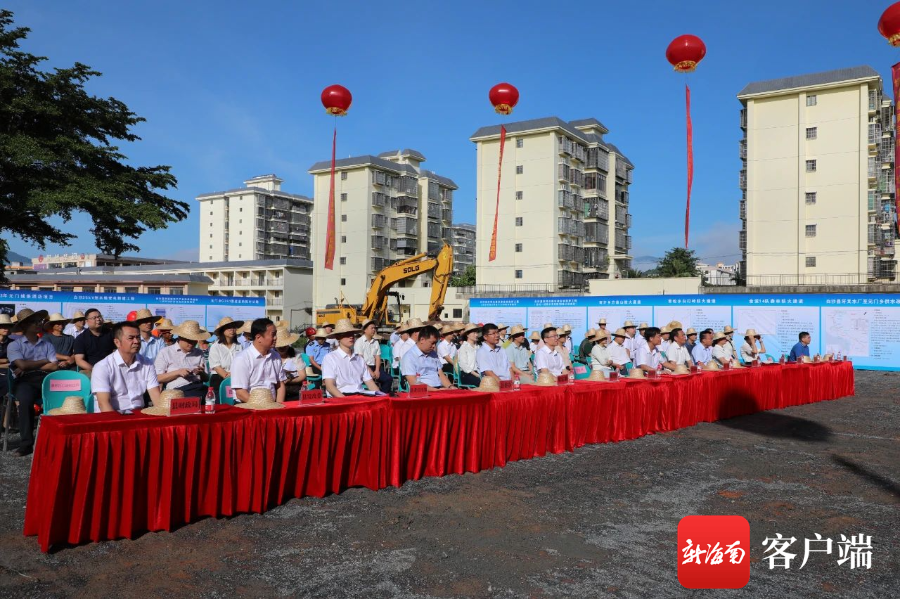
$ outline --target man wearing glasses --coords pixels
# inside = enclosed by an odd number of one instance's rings
[[[500,331],[497,325],[488,322],[482,328],[483,343],[476,352],[476,366],[483,376],[488,375],[493,376],[502,381],[511,379],[509,360],[507,355],[500,346]]]
[[[113,336],[111,330],[105,327],[105,321],[99,310],[95,308],[90,308],[85,313],[87,331],[76,338],[73,350],[76,364],[89,378],[94,365],[108,356],[116,350]]]
[[[539,374],[543,372],[548,372],[555,376],[561,375],[567,371],[562,357],[559,351],[559,335],[555,327],[547,327],[542,331],[541,336],[544,344],[535,352],[535,366]]]

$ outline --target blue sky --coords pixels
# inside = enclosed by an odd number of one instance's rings
[[[284,190],[311,196],[310,164],[329,157],[331,118],[326,116],[318,98],[322,88],[334,82],[347,86],[355,97],[349,116],[339,121],[338,156],[350,156],[409,146],[426,154],[425,166],[457,181],[454,220],[474,222],[475,150],[468,138],[478,127],[499,122],[487,99],[488,88],[507,80],[518,87],[522,96],[513,116],[517,120],[553,115],[568,120],[595,116],[611,130],[607,136],[637,165],[631,193],[633,255],[657,255],[682,242],[685,189],[684,76],[674,73],[663,55],[670,40],[681,33],[697,34],[707,42],[708,55],[691,77],[695,172],[692,206],[692,247],[707,261],[737,260],[738,199],[739,90],[749,81],[869,64],[886,77],[900,55],[876,32],[877,19],[889,2],[786,1],[762,0],[753,3],[695,2],[500,2],[344,3],[190,1],[124,2],[7,0],[18,24],[33,29],[24,47],[58,67],[81,61],[104,73],[88,87],[94,94],[117,97],[148,121],[137,129],[143,141],[123,147],[133,164],[169,164],[180,183],[172,195],[195,206],[197,194],[237,187],[250,176],[273,172],[285,179]],[[143,256],[197,259],[199,224],[195,213],[186,220],[138,240]],[[45,252],[95,250],[87,219],[79,216],[65,227],[83,233],[70,249],[49,246]],[[31,257],[40,251],[12,238],[11,249]]]

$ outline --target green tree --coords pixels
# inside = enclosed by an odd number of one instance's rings
[[[178,184],[168,166],[137,167],[126,164],[127,157],[113,143],[117,141],[132,142],[140,140],[131,129],[144,120],[115,98],[101,98],[88,94],[84,88],[86,82],[100,73],[81,63],[47,72],[39,69],[45,59],[20,50],[20,42],[27,37],[29,29],[13,26],[13,12],[0,9],[0,281],[5,280],[3,270],[10,234],[43,248],[48,243],[68,245],[76,235],[48,223],[50,217],[62,217],[67,222],[74,213],[88,213],[93,224],[91,231],[101,252],[116,255],[140,249],[129,241],[150,229],[156,230],[186,218],[189,208],[187,203],[169,198],[155,191],[173,188]]]
[[[657,270],[660,277],[695,277],[701,275],[697,266],[698,260],[693,250],[688,250],[684,248],[676,247],[666,252],[664,257],[658,263]]]
[[[476,270],[474,265],[468,265],[462,275],[450,277],[450,286],[455,287],[467,287],[476,285]]]

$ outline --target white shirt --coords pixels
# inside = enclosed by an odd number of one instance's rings
[[[718,360],[723,366],[727,362],[731,362],[733,358],[729,344],[717,345],[712,346],[712,357]]]
[[[624,344],[619,344],[615,342],[609,344],[607,348],[609,358],[616,364],[625,366],[630,360],[627,350]]]
[[[724,345],[724,346],[727,350],[727,351],[732,358],[737,358],[737,353],[734,346],[732,341],[728,340]]]
[[[648,345],[643,345],[636,350],[634,361],[633,360],[635,368],[639,368],[641,365],[645,365],[653,369],[657,369],[661,361],[661,356],[658,348],[650,349]]]
[[[354,353],[360,355],[363,359],[366,365],[374,366],[377,357],[380,357],[380,344],[373,336],[372,340],[368,340],[364,335],[356,340],[354,347]]]
[[[102,392],[110,394],[110,403],[113,409],[117,411],[139,409],[143,407],[143,395],[147,390],[159,386],[156,372],[153,362],[140,354],[136,355],[131,365],[126,365],[118,349],[94,365],[91,375],[91,391],[95,393]],[[94,412],[100,412],[99,404],[95,398],[94,403]]]
[[[77,329],[73,323],[70,323],[64,328],[63,333],[74,337],[78,337],[82,332],[87,331],[87,327],[82,327],[81,329]]]
[[[629,353],[629,357],[633,354],[635,342],[636,337],[629,337],[626,335],[625,339],[622,345]]]
[[[236,340],[230,348],[223,343],[217,342],[211,345],[210,349],[209,360],[210,371],[218,367],[229,373],[230,371],[233,359],[242,349],[241,345]]]
[[[274,398],[277,384],[285,379],[282,361],[276,349],[271,349],[267,355],[260,354],[256,347],[252,345],[237,354],[234,358],[231,365],[231,388],[236,389],[243,389],[249,392],[254,389],[265,388],[270,389]]]
[[[335,385],[341,393],[356,393],[362,390],[364,382],[371,380],[372,378],[366,363],[362,356],[358,354],[351,355],[340,348],[336,351],[328,352],[322,364],[322,379],[335,379]]]
[[[401,357],[411,348],[415,346],[415,342],[410,338],[404,341],[402,339],[395,344],[392,351],[393,359],[393,366],[399,369]]]
[[[563,346],[568,354],[572,354],[573,344],[571,337],[571,334],[569,334],[569,335],[563,345]]]
[[[485,343],[476,351],[476,364],[479,372],[491,371],[502,381],[511,380],[510,371],[509,359],[506,353],[499,344],[492,349]]]
[[[609,347],[603,347],[599,342],[593,346],[590,354],[592,369],[605,368],[609,367],[610,356]]]
[[[745,342],[741,347],[741,358],[746,362],[751,362],[758,357],[758,348],[755,347],[755,343],[752,347],[749,343]]]
[[[676,364],[681,364],[689,367],[693,364],[691,358],[687,350],[684,346],[680,346],[677,342],[672,342],[666,352],[668,360]]]
[[[539,349],[535,354],[535,366],[539,374],[542,369],[547,369],[555,376],[561,375],[564,367],[564,361],[558,350],[554,349],[551,351],[550,347],[545,345]]]
[[[201,351],[196,346],[186,354],[181,348],[177,341],[176,343],[161,349],[155,360],[156,375],[160,375],[183,368],[191,371],[202,364],[205,370],[205,360]],[[191,373],[186,377],[179,377],[169,382],[164,386],[168,391],[193,383],[201,382],[199,375]]]
[[[476,356],[477,354],[477,347],[467,341],[461,345],[457,355],[457,362],[460,372],[471,373],[477,372]]]
[[[668,353],[668,350],[672,342],[669,340],[661,340],[660,344],[658,347],[661,353]]]
[[[441,340],[437,346],[437,353],[444,363],[452,364],[453,360],[457,353],[457,349],[455,345],[445,340]],[[449,356],[449,360],[444,359]]]
[[[395,331],[390,335],[389,342],[392,347],[399,341],[401,341],[401,338],[399,333]]]

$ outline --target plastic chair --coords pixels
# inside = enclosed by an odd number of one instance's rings
[[[42,384],[43,414],[47,414],[52,409],[60,408],[66,396],[82,396],[88,413],[93,413],[93,402],[91,396],[90,381],[84,374],[72,371],[56,371],[48,374],[43,380]],[[78,385],[77,389],[62,391],[54,391],[51,389],[53,381],[77,381]],[[72,387],[76,387],[73,383]]]
[[[322,381],[322,375],[317,375],[311,374],[309,370],[307,372],[307,376],[305,381],[307,385],[310,383],[317,384]],[[308,369],[310,369],[311,361],[307,353],[302,353],[301,356]]]
[[[462,384],[459,369],[459,365],[454,363],[454,376],[455,384],[458,388],[463,389],[473,389],[477,387],[477,386]]]
[[[230,376],[222,380],[219,389],[219,404],[235,405],[235,398],[234,393],[231,387],[231,378]]]

